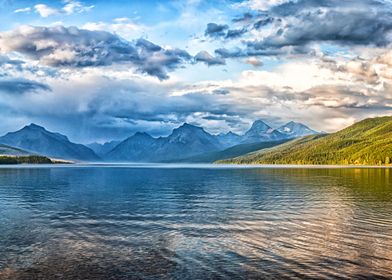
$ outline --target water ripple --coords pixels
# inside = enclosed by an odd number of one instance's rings
[[[272,169],[198,168],[128,167],[124,165],[117,168],[94,166],[76,168],[60,167],[0,169],[0,279],[262,279],[392,279],[392,177],[388,169]]]

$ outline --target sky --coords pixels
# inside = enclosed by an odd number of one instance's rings
[[[185,122],[204,127],[210,133],[232,132],[243,133],[254,120],[262,119],[275,128],[289,121],[301,122],[319,131],[334,132],[367,117],[392,115],[392,0],[386,0],[197,0],[150,1],[124,0],[114,1],[92,0],[28,1],[0,0],[0,130],[1,135],[31,123],[36,123],[50,130],[66,134],[72,141],[84,143],[123,139],[139,131],[145,131],[154,136],[168,135],[172,130]]]

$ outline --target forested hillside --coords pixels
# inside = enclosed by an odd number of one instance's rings
[[[392,152],[392,117],[380,117],[378,118],[366,119],[338,132],[327,135],[323,135],[309,136],[291,141],[287,143],[268,149],[266,149],[228,160],[218,161],[220,163],[259,164],[347,164],[370,165],[376,165],[391,164]]]

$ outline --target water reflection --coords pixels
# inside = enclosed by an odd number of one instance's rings
[[[0,279],[147,279],[263,278],[308,278],[327,279],[350,278],[392,278],[392,179],[388,169],[191,169],[85,167],[73,168],[0,169]]]

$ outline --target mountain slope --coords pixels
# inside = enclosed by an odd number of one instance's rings
[[[251,143],[264,142],[280,140],[287,138],[285,135],[274,129],[261,120],[258,120],[253,123],[251,127],[241,138],[241,142],[244,143]]]
[[[31,124],[18,131],[8,133],[0,138],[0,143],[23,149],[33,153],[37,153],[41,155],[65,159],[82,160],[99,160],[99,157],[90,149],[83,145],[70,142],[67,137],[58,133],[49,132],[44,128],[35,124]]]
[[[160,144],[159,148],[155,151],[157,156],[161,160],[167,160],[184,158],[203,153],[221,150],[222,147],[217,138],[210,134],[206,132],[203,128],[191,125],[185,123],[185,124],[176,129],[173,130],[172,134],[165,138],[160,138]]]
[[[154,138],[146,133],[138,133],[128,138],[119,144],[112,150],[106,154],[105,159],[114,161],[159,162],[184,158],[203,153],[220,150],[221,146],[217,138],[208,133],[202,128],[188,124],[184,124],[178,128],[174,129],[172,133],[166,137]]]
[[[301,123],[291,121],[284,125],[276,129],[278,131],[284,135],[288,138],[296,138],[305,136],[310,135],[318,134],[319,133],[311,129],[307,126]]]
[[[4,145],[0,144],[0,156],[27,156],[32,155],[32,153],[25,151],[21,149],[12,147],[7,145]]]
[[[139,132],[126,139],[120,143],[105,155],[105,159],[108,159],[114,161],[134,161],[136,162],[141,161],[145,161],[147,162],[153,160],[154,154],[152,151],[157,139],[152,137],[146,133],[141,133]]]
[[[227,133],[223,133],[216,135],[217,138],[223,148],[226,148],[234,146],[239,144],[242,140],[242,136],[241,136],[230,131]]]
[[[366,119],[338,132],[328,135],[314,135],[294,140],[279,146],[228,160],[220,161],[220,163],[269,164],[367,164],[371,165],[390,164],[392,156],[392,117],[380,117],[378,118]]]
[[[222,151],[212,152],[199,155],[179,160],[179,162],[194,163],[212,163],[219,160],[229,159],[230,158],[235,157],[259,150],[273,147],[279,145],[288,141],[289,140],[278,140],[280,141],[265,142],[253,143],[241,144],[233,146]]]
[[[96,142],[88,144],[86,146],[94,151],[97,155],[102,156],[106,154],[116,147],[117,145],[121,143],[121,141],[111,141],[103,144],[98,143]]]

